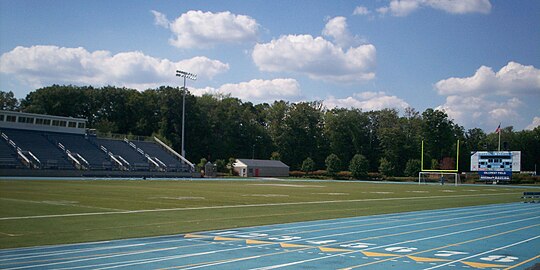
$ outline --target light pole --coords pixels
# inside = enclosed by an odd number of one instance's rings
[[[186,85],[186,78],[192,80],[196,80],[198,75],[187,72],[179,70],[176,70],[176,76],[181,77],[183,77],[183,94],[182,115],[182,131],[181,138],[182,136],[181,147],[181,154],[184,158],[185,156],[184,139],[185,129],[184,125],[185,119],[185,98],[187,90]]]

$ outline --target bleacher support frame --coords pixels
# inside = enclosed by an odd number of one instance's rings
[[[193,163],[192,163],[181,155],[179,154],[166,144],[154,136],[154,140],[171,153],[182,160],[182,161],[190,166],[192,172],[196,171],[195,170],[195,167]]]

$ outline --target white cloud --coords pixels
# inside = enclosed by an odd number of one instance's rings
[[[507,123],[516,123],[520,118],[518,110],[523,103],[522,101],[517,98],[512,98],[502,102],[498,102],[488,98],[480,96],[473,96],[464,98],[463,96],[452,95],[447,97],[445,104],[437,107],[436,109],[445,111],[451,119],[455,120],[457,123],[466,127],[496,127],[501,121]]]
[[[346,48],[360,44],[360,39],[358,36],[354,36],[349,32],[347,23],[345,17],[340,16],[332,18],[328,21],[324,28],[322,32],[323,36],[331,37],[338,46],[342,48]]]
[[[154,24],[162,27],[167,28],[169,27],[169,21],[165,15],[157,11],[153,10],[151,10],[151,12],[154,16]]]
[[[255,41],[259,30],[259,25],[254,18],[244,15],[235,15],[228,11],[215,13],[190,10],[172,21],[168,21],[162,13],[155,11],[151,11],[155,17],[155,23],[171,30],[173,36],[169,41],[171,45],[182,48],[207,47],[222,43],[235,43],[249,41]]]
[[[358,6],[354,9],[353,14],[354,15],[369,15],[371,13],[369,9],[367,7],[363,6]]]
[[[388,6],[381,7],[376,10],[382,15],[389,13],[394,16],[403,17],[408,15],[420,8],[425,7],[441,10],[451,14],[483,13],[484,14],[490,13],[491,9],[491,4],[489,0],[391,0]]]
[[[491,4],[489,0],[426,0],[425,3],[429,6],[433,8],[445,11],[452,14],[480,13],[488,14],[491,10]]]
[[[292,99],[299,98],[301,93],[299,84],[295,79],[285,78],[277,78],[279,79],[267,80],[255,79],[248,82],[243,82],[236,84],[225,84],[216,89],[216,88],[209,87],[191,90],[195,95],[212,94],[230,94],[231,96],[239,98],[246,101],[250,101],[255,103],[268,102],[284,99],[288,100]]]
[[[355,93],[352,97],[348,97],[343,99],[338,99],[332,96],[328,97],[324,102],[324,105],[328,108],[356,108],[361,109],[365,111],[380,110],[390,108],[400,109],[404,109],[410,107],[408,103],[401,99],[396,96],[389,95],[384,92],[364,92],[360,93]]]
[[[149,56],[137,51],[120,53],[113,55],[108,51],[103,50],[90,52],[81,47],[75,48],[69,48],[53,46],[41,46],[23,47],[19,46],[9,52],[4,53],[0,58],[0,73],[9,74],[20,81],[33,87],[40,87],[52,84],[86,84],[98,86],[109,85],[124,86],[141,90],[166,84],[178,85],[179,81],[174,75],[176,69],[188,70],[199,75],[199,78],[209,79],[220,73],[226,72],[229,68],[228,64],[201,56],[176,62],[166,59],[161,59]]]
[[[531,94],[540,95],[540,70],[532,66],[527,66],[514,62],[509,62],[506,66],[502,67],[498,72],[494,72],[491,67],[482,66],[477,70],[473,76],[462,78],[451,78],[439,81],[434,85],[440,95],[469,95],[492,94],[507,96],[519,94]]]
[[[252,53],[252,57],[256,65],[261,71],[278,72],[290,72],[304,74],[313,79],[329,81],[334,81],[349,82],[370,80],[375,77],[374,69],[376,62],[376,51],[375,46],[368,44],[350,48],[345,51],[340,47],[321,37],[314,37],[310,35],[288,35],[264,44],[256,44]]]
[[[532,123],[528,125],[525,129],[528,130],[532,130],[539,126],[540,126],[540,117],[535,116],[533,119]]]
[[[529,114],[535,111],[538,105],[536,101],[540,100],[540,70],[532,66],[527,66],[514,62],[510,62],[495,73],[491,67],[481,66],[471,77],[454,77],[439,81],[433,86],[439,95],[447,96],[445,104],[438,107],[444,109],[450,117],[466,127],[490,127],[502,122],[512,125],[518,124],[524,126],[522,113]]]

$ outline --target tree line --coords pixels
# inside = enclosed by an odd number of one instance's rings
[[[332,170],[349,170],[352,164],[362,164],[371,172],[380,172],[390,176],[415,175],[420,168],[421,142],[424,141],[424,168],[452,169],[455,165],[456,141],[460,141],[459,171],[468,171],[470,167],[470,151],[496,150],[498,145],[498,134],[485,132],[480,128],[465,129],[453,122],[444,111],[429,108],[421,113],[412,108],[407,108],[402,114],[393,108],[374,111],[340,108],[326,109],[320,101],[292,103],[285,101],[276,101],[271,104],[255,104],[225,95],[212,95],[194,96],[186,90],[185,135],[186,158],[196,162],[201,159],[222,162],[231,158],[279,159],[295,170],[307,169],[314,170],[328,168],[328,159],[332,165]],[[182,102],[184,92],[182,88],[164,86],[143,91],[109,86],[97,88],[89,86],[53,85],[33,91],[20,101],[13,97],[13,93],[0,91],[0,102],[3,110],[17,110],[25,112],[84,118],[88,119],[88,127],[103,133],[131,134],[145,136],[157,136],[163,139],[179,152],[181,144]],[[512,126],[502,128],[501,138],[504,150],[522,151],[522,170],[531,171],[540,163],[540,126],[532,130],[514,131]]]

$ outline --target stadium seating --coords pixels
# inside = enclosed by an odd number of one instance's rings
[[[86,162],[88,162],[88,169],[93,170],[109,170],[113,169],[112,164],[109,160],[109,157],[95,145],[86,139],[84,135],[63,133],[47,133],[46,135],[50,141],[57,143],[61,143],[66,149],[75,154],[78,154],[83,157]]]
[[[120,156],[124,160],[128,162],[128,166],[130,170],[141,171],[150,170],[151,168],[147,159],[142,155],[130,146],[129,144],[122,140],[117,140],[97,138],[96,143],[100,146],[104,146],[107,150],[115,155]]]
[[[0,138],[0,168],[10,168],[14,167],[18,168],[22,168],[22,164],[21,163],[17,158],[17,154],[12,146],[8,144],[9,143],[5,140]]]
[[[43,131],[2,128],[0,131],[5,134],[4,138],[0,138],[0,168],[21,168],[44,169],[105,171],[116,170],[174,172],[190,172],[190,167],[178,159],[172,154],[155,142],[119,140],[98,138],[94,135],[88,135]],[[16,147],[20,148],[25,157],[17,155]],[[10,145],[8,140],[12,140],[14,145]],[[35,161],[32,156],[36,157]]]
[[[189,168],[184,164],[174,157],[159,145],[153,142],[142,141],[134,142],[137,147],[141,149],[152,158],[156,158],[165,166],[165,170],[170,171],[189,171]]]
[[[2,132],[4,133],[12,140],[16,143],[17,147],[19,147],[24,151],[30,151],[39,161],[39,168],[44,169],[74,169],[74,167],[68,159],[64,152],[57,147],[44,136],[47,132],[9,129],[3,129]]]

